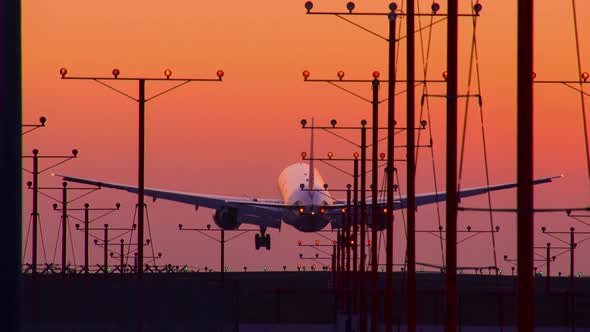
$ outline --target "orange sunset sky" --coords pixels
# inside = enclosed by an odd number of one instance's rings
[[[94,2],[64,0],[22,2],[23,123],[36,123],[41,115],[47,117],[47,127],[23,136],[23,154],[29,155],[34,147],[43,155],[68,154],[77,147],[79,158],[52,169],[57,173],[128,184],[137,184],[137,103],[92,81],[60,80],[59,69],[66,66],[71,76],[109,76],[114,67],[121,71],[120,77],[163,77],[164,69],[171,68],[173,77],[214,78],[218,68],[226,72],[222,82],[188,84],[146,104],[146,186],[180,191],[266,198],[279,197],[276,180],[283,168],[300,160],[300,151],[309,151],[309,131],[300,129],[299,119],[314,117],[317,125],[327,125],[333,117],[342,125],[358,125],[362,118],[370,120],[372,105],[327,84],[304,82],[300,72],[309,69],[312,78],[336,78],[336,71],[345,70],[346,78],[369,79],[374,69],[387,78],[387,42],[333,16],[305,15],[304,1],[108,1]],[[487,0],[477,21],[477,39],[490,178],[492,183],[513,182],[516,177],[516,1]],[[567,174],[563,179],[535,188],[536,207],[575,207],[590,206],[580,94],[562,85],[535,85],[535,177]],[[218,247],[215,242],[194,232],[178,232],[177,224],[198,228],[212,223],[212,211],[172,202],[146,200],[152,236],[155,252],[163,252],[162,263],[218,268]],[[537,80],[579,80],[577,64],[571,1],[544,1],[535,2],[535,70]],[[275,270],[313,262],[298,260],[298,254],[314,255],[316,251],[297,247],[297,239],[310,243],[319,236],[299,233],[287,224],[280,231],[270,230],[273,250],[255,250],[251,232],[228,243],[226,262],[230,269],[261,269],[264,264]],[[479,109],[473,100],[469,104],[462,188],[485,185],[485,179]],[[79,209],[86,201],[94,207],[110,207],[120,201],[121,210],[98,221],[96,226],[130,227],[137,197],[127,193],[105,189],[70,204]],[[445,189],[445,102],[441,99],[431,99],[429,127],[432,131],[434,163],[439,190]],[[40,212],[46,254],[40,249],[40,262],[59,260],[60,252],[55,253],[60,213],[52,210],[53,201],[41,195]],[[506,271],[512,266],[501,257],[516,257],[515,214],[494,213],[494,223],[502,228],[496,236],[498,265]],[[459,265],[494,265],[490,234],[482,234],[458,245]],[[560,244],[540,232],[541,225],[555,231],[576,230],[590,231],[590,227],[559,212],[536,215],[536,245]],[[439,79],[446,66],[446,23],[433,26],[427,79]],[[473,24],[471,18],[460,18],[459,90],[466,93]],[[590,71],[590,25],[583,14],[590,12],[589,1],[577,1],[582,71]],[[441,265],[440,241],[428,233],[417,234],[417,261]],[[421,149],[418,162],[417,193],[435,191],[431,150]],[[329,151],[340,157],[350,157],[356,148],[325,133],[316,133],[316,152],[323,155]],[[459,229],[489,230],[489,220],[486,213],[459,212]],[[418,208],[417,229],[428,230],[438,227],[436,204]],[[29,242],[23,262],[30,262],[30,237],[26,236],[30,221],[32,192],[24,184],[23,243]],[[331,188],[343,188],[352,179],[327,165],[316,165]],[[395,227],[395,264],[403,261],[405,246],[402,214],[397,211]],[[387,37],[387,17],[353,17],[354,21]],[[576,271],[590,274],[590,241],[578,246]],[[416,78],[423,78],[422,46],[427,44],[428,29],[416,37]],[[492,194],[493,207],[515,207],[516,190]],[[388,1],[356,1],[356,11],[388,12]],[[83,263],[83,235],[72,228],[74,253],[69,262]],[[317,1],[314,11],[346,10],[346,1]],[[346,84],[346,88],[370,99],[370,84]],[[171,87],[169,82],[148,82],[147,97]],[[405,94],[396,98],[398,123],[405,123]],[[566,273],[569,265],[567,253],[558,257],[552,271]],[[136,97],[137,83],[114,82],[114,86]],[[41,186],[56,186],[62,182],[45,171],[40,177]],[[405,41],[401,41],[398,78],[405,78]],[[487,207],[486,196],[462,200],[461,205]],[[102,262],[102,249],[91,245],[91,262]],[[431,84],[429,93],[445,93],[444,85]],[[461,12],[470,12],[471,0],[459,2]],[[430,12],[431,0],[419,1],[419,9]],[[380,107],[382,125],[386,120],[386,102]],[[420,144],[427,144],[429,130],[422,132]],[[459,102],[460,118],[464,117],[465,101]],[[405,176],[405,164],[399,163],[400,175]],[[343,133],[355,141],[359,133]],[[23,159],[25,168],[31,169],[30,159]],[[385,98],[386,84],[381,85],[381,98]],[[417,112],[422,89],[417,88]],[[439,207],[444,226],[444,203]],[[427,25],[429,17],[415,23]],[[406,181],[399,179],[403,194]],[[429,119],[426,110],[419,119]],[[45,192],[59,198],[60,192]],[[32,178],[23,173],[24,183]],[[336,233],[323,233],[333,239]],[[447,1],[440,1],[443,12]],[[590,218],[580,219],[590,225]]]

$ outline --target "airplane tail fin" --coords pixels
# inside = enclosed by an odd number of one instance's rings
[[[312,116],[311,121],[311,127],[312,125],[311,132],[311,143],[310,152],[309,173],[309,189],[313,190],[314,186],[314,120]]]

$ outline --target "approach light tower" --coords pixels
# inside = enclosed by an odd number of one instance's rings
[[[68,72],[67,68],[61,68],[59,72],[62,79],[85,80],[92,80],[125,96],[137,102],[139,106],[139,119],[138,160],[138,225],[138,265],[137,274],[138,278],[142,278],[143,272],[143,264],[144,222],[144,167],[145,159],[144,155],[145,147],[145,103],[188,83],[196,81],[215,82],[222,81],[224,73],[221,69],[216,72],[217,78],[171,78],[172,72],[169,68],[164,71],[165,78],[126,77],[124,78],[119,77],[121,71],[116,68],[112,70],[113,77],[79,77],[67,76]],[[172,87],[154,95],[148,98],[145,95],[145,85],[146,81],[171,81],[179,83]],[[139,95],[137,99],[119,90],[104,81],[118,81],[138,81]]]

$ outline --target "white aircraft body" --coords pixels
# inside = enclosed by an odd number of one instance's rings
[[[218,227],[229,230],[236,229],[242,224],[249,224],[259,226],[262,234],[256,234],[255,239],[256,250],[263,246],[270,250],[270,235],[265,233],[267,228],[273,228],[280,229],[282,223],[286,223],[303,232],[314,232],[324,229],[329,223],[333,228],[341,228],[343,215],[341,210],[347,207],[346,201],[333,199],[331,194],[324,186],[325,182],[319,172],[313,167],[313,130],[311,140],[310,163],[296,163],[285,168],[281,173],[278,179],[278,183],[281,199],[262,199],[246,197],[224,196],[182,192],[148,188],[144,188],[144,195],[150,197],[154,200],[159,199],[169,200],[200,207],[214,209],[213,219]],[[66,181],[122,190],[134,193],[138,193],[138,187],[129,185],[112,183],[62,175],[58,175]],[[489,192],[517,187],[515,182],[492,186],[463,189],[458,192],[458,197],[462,198],[483,194]],[[446,193],[430,193],[415,195],[416,207],[446,200]],[[403,196],[394,200],[394,210],[406,207],[407,198]],[[372,208],[372,200],[369,196],[366,201],[368,215],[367,220],[369,227],[373,227],[371,220]],[[548,183],[559,176],[536,179],[533,184]],[[384,229],[386,224],[386,216],[384,212],[377,225],[378,229]],[[379,201],[380,211],[386,206],[386,201]]]

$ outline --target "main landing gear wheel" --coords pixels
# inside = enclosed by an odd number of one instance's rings
[[[255,246],[256,250],[258,250],[262,247],[264,247],[268,250],[272,249],[271,248],[271,241],[270,234],[265,234],[265,229],[261,229],[261,234],[255,234]]]

